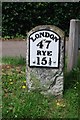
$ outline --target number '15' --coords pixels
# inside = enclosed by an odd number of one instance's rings
[[[45,65],[47,65],[45,64],[51,65],[52,61],[51,62],[51,58],[48,59],[48,61],[46,57],[40,58],[41,57],[37,57],[37,65],[42,65],[40,64]]]

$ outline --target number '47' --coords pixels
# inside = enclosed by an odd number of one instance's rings
[[[41,48],[41,50],[44,46],[44,41],[45,41],[46,45],[46,49],[48,49],[51,42],[52,41],[46,40],[46,41],[44,40],[41,41],[36,45],[40,47],[38,48]]]

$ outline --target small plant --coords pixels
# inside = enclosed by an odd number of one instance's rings
[[[10,39],[10,36],[4,36],[4,39]]]
[[[17,33],[15,37],[16,38],[24,38],[24,36],[20,34]]]

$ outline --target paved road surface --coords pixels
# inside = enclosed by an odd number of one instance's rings
[[[13,57],[18,56],[22,55],[20,56],[26,57],[26,41],[2,41],[2,56],[12,56]],[[1,44],[1,40],[0,42]]]
[[[2,41],[2,43],[1,43],[1,40],[0,40],[0,57],[2,53],[2,56],[4,57],[4,56],[12,56],[12,57],[15,57],[15,56],[20,56],[20,55],[24,57],[26,57],[26,41],[10,41],[8,40],[8,41]],[[66,53],[67,53],[67,47],[66,47]],[[2,47],[2,51],[1,51],[1,47]],[[1,44],[2,44],[2,45]]]

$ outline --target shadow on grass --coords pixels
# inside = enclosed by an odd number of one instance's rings
[[[64,91],[66,91],[68,89],[73,88],[76,83],[79,83],[80,77],[80,55],[78,59],[77,67],[73,68],[72,71],[68,72],[70,73],[66,72],[64,74]],[[66,71],[66,70],[65,69],[65,71]]]
[[[65,80],[64,78],[64,90],[71,88],[78,82],[79,82],[80,76],[80,70],[77,68],[73,69],[70,73],[66,73],[64,76]]]

